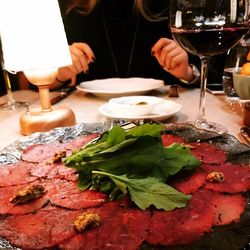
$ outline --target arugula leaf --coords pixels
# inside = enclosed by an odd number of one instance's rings
[[[193,170],[200,165],[200,161],[192,155],[190,149],[186,146],[176,143],[174,143],[169,146],[165,148],[164,149],[164,155],[166,160],[165,163],[166,163],[165,167],[161,168],[164,174],[165,178],[167,178],[167,177],[175,174],[181,170]]]
[[[161,138],[161,132],[165,127],[158,124],[145,124],[127,131],[120,127],[116,126],[109,132],[105,132],[97,142],[88,145],[81,150],[64,159],[65,166],[76,168],[79,173],[78,186],[82,191],[91,188],[98,190],[114,191],[112,197],[114,197],[120,189],[124,195],[129,189],[130,197],[141,207],[147,207],[152,204],[157,207],[167,209],[174,206],[178,207],[183,205],[182,198],[186,202],[187,196],[182,197],[180,193],[165,184],[167,178],[183,170],[191,170],[200,165],[200,161],[194,157],[188,147],[175,143],[168,147],[163,146]],[[99,183],[99,176],[96,177],[98,171],[104,173],[115,176],[112,180],[116,186],[115,188],[107,182]],[[171,198],[167,200],[161,201],[161,195],[167,196],[168,192]],[[118,180],[117,176],[123,176],[123,180]],[[124,178],[127,178],[126,186],[124,186]],[[175,205],[170,202],[173,197]],[[139,197],[144,200],[141,204]],[[158,190],[156,194],[152,192]],[[175,202],[175,196],[178,197]],[[178,205],[179,200],[182,202]],[[136,187],[141,185],[141,188]]]
[[[118,126],[114,126],[109,133],[104,133],[99,140],[95,143],[86,145],[83,150],[75,152],[73,155],[65,159],[65,164],[69,166],[71,162],[81,162],[84,157],[90,157],[99,153],[100,154],[114,152],[128,146],[135,141],[141,136],[147,136],[147,135],[160,138],[160,132],[165,128],[161,125],[155,124],[144,124],[140,126],[133,128],[129,131],[125,131],[122,127]]]
[[[153,177],[149,177],[141,179],[129,178],[125,175],[120,176],[98,171],[94,171],[91,173],[110,177],[112,180],[122,192],[124,194],[126,194],[128,189],[131,198],[135,203],[138,207],[144,210],[148,208],[153,205],[158,209],[163,209],[167,211],[186,206],[187,202],[191,199],[191,195],[184,195],[183,193],[179,192],[171,187],[160,180]]]
[[[162,130],[163,132],[164,127],[163,125],[155,124],[146,124],[148,123],[141,125],[133,128],[127,131],[127,135],[130,135],[134,137],[148,136],[157,137],[159,138],[161,134]]]
[[[85,174],[87,173],[83,171],[79,171],[78,183],[77,184],[78,188],[83,191],[87,189],[91,186],[92,182],[92,177],[91,173],[89,174]]]
[[[114,126],[112,130],[111,130],[107,139],[107,146],[111,147],[112,146],[116,145],[124,141],[126,137],[126,131],[122,128],[119,126]]]

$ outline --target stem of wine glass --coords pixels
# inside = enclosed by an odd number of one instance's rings
[[[25,107],[28,111],[29,106],[29,102],[25,102],[17,101],[14,99],[13,94],[11,87],[11,84],[8,73],[7,71],[3,70],[3,75],[6,88],[7,94],[7,103],[6,103],[2,105],[1,104],[1,108],[6,109],[12,111],[16,110],[17,107]]]
[[[208,71],[208,67],[211,57],[207,56],[200,56],[201,64],[201,78],[200,95],[199,106],[198,115],[196,119],[195,125],[200,125],[204,123],[206,123],[205,107],[206,95],[206,90]]]
[[[3,72],[5,84],[7,92],[7,106],[9,110],[14,110],[15,108],[15,99],[13,98],[13,94],[12,92],[10,80],[7,72],[4,70]]]

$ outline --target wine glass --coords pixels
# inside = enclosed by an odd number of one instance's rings
[[[6,89],[7,94],[6,96],[7,100],[6,103],[1,103],[0,106],[0,110],[5,109],[11,111],[15,110],[20,107],[26,107],[28,111],[29,103],[27,102],[16,101],[14,97],[13,96],[10,79],[8,73],[4,68],[4,65],[2,45],[1,36],[0,39],[0,69],[2,74]]]
[[[4,69],[3,71],[3,76],[6,88],[7,94],[7,102],[2,104],[0,104],[0,109],[13,110],[15,110],[20,107],[26,107],[28,110],[29,102],[25,102],[17,101],[14,99],[12,90],[11,85],[11,83],[8,74]]]
[[[207,121],[205,113],[205,107],[206,87],[209,62],[212,56],[225,52],[237,44],[249,30],[249,0],[172,0],[170,8],[170,27],[174,40],[188,52],[198,56],[201,61],[201,78],[200,95],[198,115],[194,123],[197,128],[215,132],[222,134],[227,132],[227,128],[220,124],[213,122]]]

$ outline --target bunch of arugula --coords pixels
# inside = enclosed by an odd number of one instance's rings
[[[162,143],[161,136],[164,126],[157,124],[143,124],[127,131],[119,126],[115,126],[108,132],[103,133],[98,141],[87,145],[82,149],[72,153],[72,155],[64,159],[64,164],[68,167],[74,168],[79,172],[78,182],[78,186],[80,190],[92,189],[103,192],[106,192],[111,200],[119,197],[124,196],[128,193],[132,201],[140,208],[144,210],[152,205],[158,209],[171,210],[186,206],[191,197],[190,195],[185,195],[166,184],[168,178],[183,170],[192,170],[200,165],[200,161],[193,156],[187,146],[175,143],[165,148]]]

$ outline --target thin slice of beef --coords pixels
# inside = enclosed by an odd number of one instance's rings
[[[54,173],[54,168],[55,168],[54,164],[38,163],[34,166],[35,167],[31,169],[30,174],[32,176],[40,178],[46,178],[52,170]]]
[[[169,146],[174,143],[183,143],[185,142],[183,138],[175,135],[167,134],[163,134],[161,137],[163,145],[166,147]]]
[[[21,161],[11,165],[0,165],[0,187],[12,186],[13,185],[18,185],[32,182],[38,178],[30,175],[31,169],[33,169],[37,165],[33,163],[27,163]]]
[[[172,211],[164,212],[166,211],[154,211],[152,218],[150,233],[149,237],[146,240],[150,243],[155,245],[158,244],[166,246],[171,245],[177,245],[186,244],[197,240],[204,234],[211,231],[212,226],[214,221],[214,208],[212,203],[210,202],[214,194],[211,191],[201,190],[194,193],[188,205],[184,208],[176,209]]]
[[[204,189],[211,190],[218,192],[233,193],[245,192],[250,190],[250,167],[248,166],[234,165],[230,163],[223,163],[225,164],[217,165],[203,164],[192,173],[188,174],[180,175],[172,179],[169,184],[178,190],[186,194],[190,194],[193,193],[204,185]],[[209,182],[206,180],[209,174],[214,173],[212,172],[222,173],[224,177],[224,181],[220,182],[213,181]]]
[[[0,236],[4,238],[9,241],[13,245],[21,248],[22,249],[45,249],[54,247],[64,241],[72,237],[76,234],[73,224],[74,221],[77,216],[83,212],[81,211],[72,211],[60,208],[51,207],[47,207],[40,210],[34,214],[23,215],[13,216],[8,217],[4,220],[0,221]]]
[[[36,181],[28,184],[24,184],[13,186],[9,186],[0,188],[0,214],[2,215],[9,214],[13,215],[22,214],[34,213],[35,212],[47,204],[51,195],[52,190],[47,188],[49,187],[48,186],[46,182],[44,182]],[[21,190],[23,190],[28,187],[35,185],[42,185],[45,189],[45,193],[40,197],[24,204],[18,204],[18,205],[11,202],[11,199]]]
[[[248,190],[250,190],[250,167],[246,166],[234,165],[230,163],[226,163],[219,166],[207,165],[201,165],[202,169],[206,174],[207,175],[212,172],[219,172],[223,173],[224,177],[224,181],[220,183],[206,183],[205,188],[211,190],[219,192],[233,193],[244,192]]]
[[[98,192],[92,190],[80,191],[77,186],[77,182],[66,181],[68,180],[65,180],[55,179],[51,181],[51,185],[53,190],[49,196],[49,198],[52,204],[63,207],[71,209],[81,209],[93,207],[97,207],[103,205],[107,198],[106,194]]]
[[[60,244],[60,249],[71,249],[78,250],[101,249],[105,250],[106,249],[112,250],[121,249],[132,250],[139,249],[139,247],[143,241],[143,240],[147,238],[149,227],[150,215],[149,211],[144,211],[134,208],[126,208],[119,206],[119,202],[110,202],[99,208],[87,210],[99,214],[101,221],[99,226],[85,231],[77,235],[64,243]]]
[[[24,184],[16,186],[6,187],[0,188],[0,214],[25,214],[32,213],[38,210],[49,202],[56,206],[58,206],[70,209],[81,209],[93,207],[97,207],[103,205],[106,200],[106,194],[93,191],[89,190],[85,191],[80,191],[77,186],[77,182],[68,181],[64,179],[52,179],[48,180],[41,180],[30,183],[30,185],[36,185],[38,184],[43,186],[45,190],[45,194],[41,197],[33,201],[28,202],[27,204],[17,205],[10,202],[11,198],[13,198],[18,192],[18,191],[22,190],[28,186],[28,184]]]
[[[240,194],[229,195],[217,193],[214,193],[212,201],[214,205],[215,215],[214,221],[214,225],[227,225],[233,223],[239,222],[240,221],[240,217],[243,213],[245,209],[246,203],[246,199]]]
[[[57,174],[55,177],[57,178],[64,179],[71,181],[76,181],[78,177],[78,174],[77,174],[75,169],[67,167],[63,164],[56,164]],[[53,178],[53,175],[50,173],[48,176],[48,178]]]
[[[169,184],[179,191],[185,194],[191,194],[195,192],[205,184],[206,174],[199,168],[198,168],[193,172],[189,172],[191,173],[186,172],[181,174],[176,177],[173,178],[169,183]]]
[[[54,178],[65,179],[71,181],[76,181],[78,177],[78,175],[73,168],[69,168],[63,165],[65,164],[61,163],[40,163],[42,164],[37,164],[37,166],[31,170],[31,175],[37,177],[41,178],[54,179]]]
[[[74,139],[69,142],[65,143],[65,148],[68,150],[73,151],[81,148],[85,145],[98,137],[100,135],[97,133],[93,133],[88,135],[87,135]]]
[[[59,152],[64,150],[68,150],[67,154],[71,154],[71,152],[77,149],[79,149],[91,141],[99,135],[96,133],[92,133],[94,134],[85,135],[81,137],[65,143],[61,143],[41,144],[37,144],[30,146],[23,151],[22,156],[22,160],[29,162],[33,162],[37,163],[42,162],[50,162],[54,155]]]
[[[65,144],[63,143],[55,143],[51,144],[37,144],[30,146],[24,150],[21,157],[23,161],[37,163],[46,162],[50,162],[52,158],[53,158],[55,154],[63,150],[65,150]]]
[[[223,150],[216,146],[215,145],[204,142],[193,142],[188,144],[191,146],[191,151],[194,156],[195,156],[204,163],[208,163],[219,164],[226,162],[227,156],[225,152]]]

